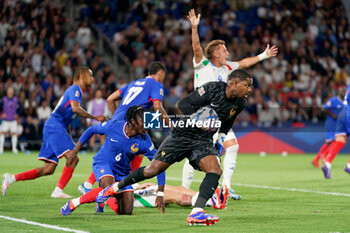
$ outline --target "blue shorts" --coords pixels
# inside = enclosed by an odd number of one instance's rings
[[[349,134],[349,131],[347,129],[347,122],[348,120],[346,116],[346,108],[344,112],[344,109],[338,116],[337,122],[335,135],[346,135],[348,138]]]
[[[109,164],[110,163],[99,161],[98,162],[94,160],[93,162],[92,169],[97,181],[99,182],[100,179],[104,177],[109,176],[114,177],[115,181],[120,181],[126,177],[127,176],[119,176]],[[132,191],[134,190],[132,186],[130,185],[127,186],[121,189],[121,191]]]
[[[57,164],[59,159],[63,156],[66,151],[72,150],[75,146],[70,136],[66,130],[65,128],[57,126],[58,127],[46,126],[44,124],[43,133],[43,144],[41,147],[38,157],[39,160],[42,160],[50,162]]]
[[[326,132],[326,136],[325,141],[328,142],[336,140],[335,139],[335,132],[334,131],[332,132]]]

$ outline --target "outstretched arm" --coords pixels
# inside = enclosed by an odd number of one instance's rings
[[[256,64],[265,59],[268,59],[277,55],[278,51],[278,49],[274,44],[270,49],[270,47],[269,43],[264,51],[264,52],[256,56],[243,59],[238,62],[239,63],[239,67],[240,69],[244,69]]]
[[[72,111],[79,116],[85,118],[96,119],[94,120],[100,121],[102,122],[108,120],[103,115],[97,116],[96,117],[90,114],[81,107],[77,101],[72,101],[71,103]]]
[[[196,17],[195,11],[193,8],[189,13],[187,17],[191,24],[192,32],[192,44],[195,60],[196,63],[199,63],[201,60],[203,56],[203,51],[200,45],[199,35],[198,34],[198,27],[200,20],[200,16],[202,15],[198,14]]]

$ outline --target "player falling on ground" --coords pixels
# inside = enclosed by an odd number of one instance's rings
[[[339,152],[345,145],[347,141],[347,137],[349,137],[350,133],[350,85],[348,85],[347,88],[344,100],[344,107],[340,113],[339,114],[337,120],[335,134],[335,141],[330,145],[329,152],[328,152],[325,164],[322,168],[323,173],[325,178],[330,179],[331,177],[331,166],[332,162]],[[350,159],[349,161],[346,166],[345,165],[344,171],[350,174]]]
[[[319,159],[321,158],[324,164],[331,144],[335,139],[335,135],[337,119],[339,114],[343,108],[344,107],[343,102],[343,101],[345,94],[346,89],[342,87],[338,89],[338,95],[331,98],[324,104],[324,108],[326,113],[327,113],[327,117],[325,123],[326,135],[325,142],[320,149],[318,153],[312,161],[311,163],[316,167],[318,168],[319,166]]]
[[[13,182],[29,180],[38,178],[38,177],[50,175],[54,173],[60,158],[65,157],[75,146],[70,136],[67,131],[67,128],[71,122],[77,115],[84,118],[94,119],[100,121],[106,120],[104,116],[102,115],[96,117],[88,113],[80,106],[82,101],[83,91],[86,87],[90,87],[94,79],[92,72],[88,67],[81,67],[76,72],[73,79],[73,84],[68,88],[60,99],[50,116],[45,123],[43,129],[43,144],[38,155],[38,159],[44,161],[44,166],[13,175],[6,173],[4,174],[1,188],[4,197],[8,188]],[[54,191],[52,192],[51,197],[56,198],[70,198],[72,197],[62,192],[64,188],[72,176],[72,174],[77,163],[76,161],[70,165],[63,168],[62,174]]]
[[[194,206],[195,203],[198,197],[198,192],[186,188],[182,186],[177,186],[165,185],[164,192],[164,200],[165,204],[176,204],[182,206]],[[132,185],[134,188],[134,207],[156,207],[155,201],[157,196],[158,186],[152,183],[145,183],[141,184],[136,184]],[[229,194],[227,190],[225,193],[227,194],[223,195],[220,192],[219,186],[213,195],[206,204],[206,207],[211,207],[215,209],[226,209],[227,199]]]
[[[218,185],[222,171],[219,162],[218,151],[213,144],[213,135],[216,130],[206,130],[196,125],[192,127],[186,123],[192,120],[198,118],[204,121],[208,118],[201,112],[211,112],[215,111],[221,123],[220,133],[226,134],[231,128],[237,116],[246,106],[246,99],[252,91],[252,80],[249,74],[242,70],[236,70],[229,75],[227,84],[224,82],[209,82],[187,96],[179,102],[178,106],[180,111],[185,115],[161,145],[158,150],[154,158],[148,166],[139,168],[122,180],[108,187],[99,193],[95,202],[102,203],[110,197],[116,194],[125,187],[132,184],[152,177],[166,170],[169,166],[186,158],[188,158],[193,167],[206,173],[205,177],[202,182],[199,189],[199,194],[193,209],[187,219],[188,224],[198,224],[211,225],[219,221],[219,217],[212,215],[206,214],[203,209],[208,200],[214,193]],[[181,122],[188,126],[181,127]]]
[[[143,114],[146,109],[141,106],[132,106],[127,111],[125,117],[125,121],[120,121],[112,120],[96,125],[89,127],[83,134],[67,160],[77,160],[77,154],[84,143],[88,141],[93,134],[102,134],[107,136],[104,144],[94,157],[92,166],[93,172],[99,182],[99,187],[93,189],[82,196],[69,201],[61,209],[61,215],[68,215],[79,206],[86,203],[94,202],[98,193],[102,190],[115,182],[121,180],[130,173],[131,168],[130,163],[136,155],[142,153],[151,161],[156,151],[146,129],[143,128]],[[116,198],[106,199],[108,205],[113,210],[119,214],[132,214],[133,208],[133,189],[131,185],[127,185],[121,189],[119,193],[113,196]],[[158,183],[159,187],[163,192],[165,183],[165,172],[158,175]],[[104,204],[97,204],[95,208],[96,212],[103,212]],[[161,205],[158,197],[155,204]]]
[[[208,43],[205,49],[205,56],[201,47],[197,30],[200,20],[200,14],[196,15],[193,9],[188,13],[188,20],[190,21],[192,28],[192,46],[194,54],[193,64],[194,66],[194,87],[197,88],[208,82],[217,81],[222,81],[226,83],[228,78],[228,75],[238,68],[242,69],[247,68],[263,60],[276,56],[278,51],[277,47],[273,46],[270,48],[268,44],[265,51],[258,56],[246,58],[237,62],[226,61],[229,54],[225,46],[225,42],[221,40],[214,40]],[[225,148],[222,152],[226,151],[223,163],[223,185],[226,185],[230,191],[230,198],[237,200],[241,199],[241,196],[234,193],[234,191],[231,187],[231,176],[232,178],[236,166],[237,154],[239,147],[236,136],[231,128],[227,135],[223,139],[223,135],[215,135],[215,138],[224,143],[219,146]],[[189,188],[192,182],[194,170],[186,159],[183,170],[182,185],[185,187]]]
[[[18,97],[14,96],[14,91],[13,87],[9,87],[7,90],[7,94],[2,100],[2,111],[1,118],[3,118],[3,120],[0,127],[0,154],[3,154],[4,147],[5,141],[5,136],[7,132],[10,132],[12,149],[12,152],[16,154],[18,153],[17,146],[18,139],[17,130],[17,111],[19,107]]]
[[[148,68],[149,72],[149,76],[143,79],[139,79],[129,84],[124,87],[119,89],[110,95],[107,99],[108,104],[109,108],[113,115],[112,120],[124,120],[125,114],[129,107],[136,105],[141,105],[147,109],[154,108],[154,111],[159,111],[162,117],[165,121],[168,126],[169,124],[169,119],[165,110],[162,105],[162,102],[164,94],[162,83],[165,77],[166,69],[162,63],[158,62],[152,62]],[[83,194],[91,190],[96,180],[92,172],[87,180],[83,184],[78,187],[79,192]],[[142,160],[142,156],[136,156],[132,162],[131,166],[133,170],[140,167]],[[118,100],[122,100],[117,109],[115,103]]]

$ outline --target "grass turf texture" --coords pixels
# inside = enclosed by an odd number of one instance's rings
[[[206,207],[207,213],[220,216],[220,221],[212,227],[186,225],[186,218],[192,207],[180,207],[176,205],[167,206],[165,215],[161,215],[156,208],[135,208],[132,216],[117,216],[106,206],[104,214],[94,214],[95,203],[82,205],[69,216],[60,216],[60,208],[69,200],[65,199],[51,199],[50,195],[59,179],[65,160],[62,159],[54,175],[40,178],[35,180],[15,183],[9,188],[5,197],[0,196],[0,215],[6,216],[79,230],[94,232],[191,232],[195,231],[208,232],[350,232],[350,226],[350,197],[326,195],[322,194],[287,191],[240,186],[233,186],[236,192],[244,197],[241,201],[230,200],[226,210],[216,210]],[[312,167],[310,163],[313,155],[291,155],[284,157],[277,155],[260,156],[239,154],[238,165],[232,183],[263,185],[284,188],[294,188],[325,192],[334,192],[350,194],[349,175],[343,171],[349,156],[341,155],[336,158],[333,164],[331,181],[324,179],[321,170]],[[6,153],[0,156],[0,171],[1,177],[5,172],[16,173],[42,166],[42,162],[36,160],[37,154],[32,152],[31,155]],[[78,196],[77,186],[87,178],[91,171],[92,154],[80,155],[80,162],[65,190],[67,194]],[[0,232],[58,232],[60,231],[5,220],[0,218]],[[167,170],[167,183],[176,186],[181,185],[182,163],[176,163]],[[196,172],[192,186],[193,190],[198,190],[203,174]],[[149,162],[145,158],[144,165]]]

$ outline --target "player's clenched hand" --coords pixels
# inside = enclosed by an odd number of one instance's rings
[[[187,17],[190,22],[192,27],[196,27],[198,26],[200,21],[200,16],[202,15],[198,14],[196,17],[195,10],[193,9],[191,10],[190,10],[188,15]]]
[[[101,122],[107,121],[107,118],[105,116],[101,115],[99,117],[98,115],[95,119]]]
[[[165,205],[163,196],[157,196],[155,202],[155,204],[161,212],[161,214],[164,214],[165,212]]]

